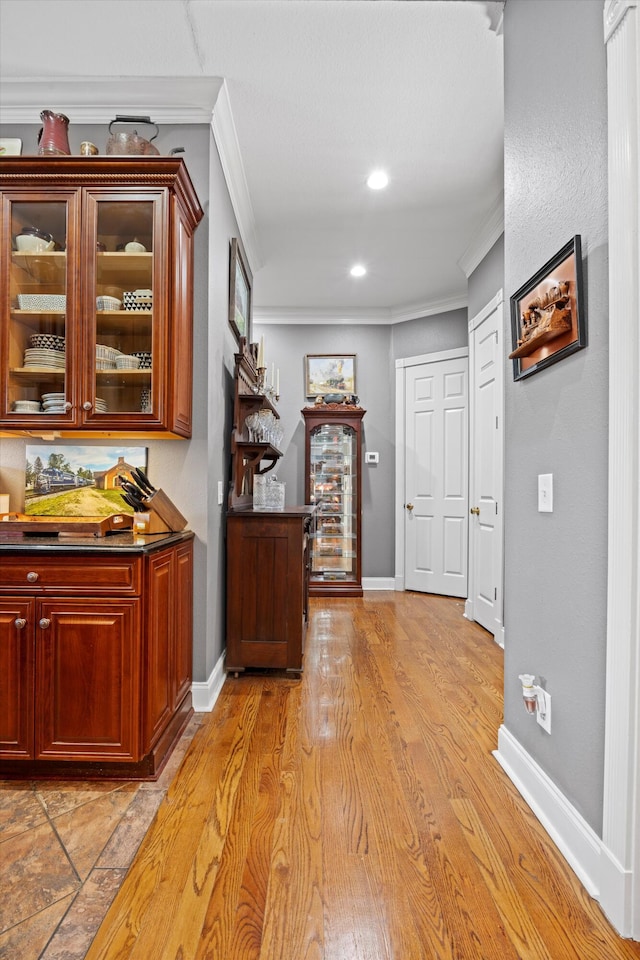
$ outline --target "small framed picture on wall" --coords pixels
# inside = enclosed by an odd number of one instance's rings
[[[333,395],[348,396],[356,394],[355,367],[356,355],[324,355],[306,355],[305,362],[305,382],[306,398],[311,399],[320,396]]]
[[[520,380],[530,376],[586,346],[587,340],[583,301],[581,243],[580,235],[576,235],[546,263],[510,298],[513,346],[509,358],[513,360],[513,379]]]
[[[251,342],[251,321],[252,299],[250,274],[244,261],[238,240],[233,237],[230,248],[229,297],[229,311],[228,315],[229,323],[239,344],[241,337],[246,338],[247,342]]]

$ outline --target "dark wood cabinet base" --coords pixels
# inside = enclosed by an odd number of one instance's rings
[[[32,779],[47,780],[57,779],[64,780],[121,780],[154,781],[158,779],[194,712],[191,693],[189,693],[171,720],[161,737],[150,752],[137,763],[114,762],[66,761],[54,761],[40,760],[20,761],[0,760],[0,778],[10,780],[28,780]]]

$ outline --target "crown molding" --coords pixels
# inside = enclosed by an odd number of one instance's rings
[[[482,224],[457,262],[467,278],[468,278],[500,237],[504,231],[504,193],[501,192],[485,220]]]
[[[40,116],[43,104],[53,104],[56,111],[64,113],[74,123],[108,123],[117,115],[150,116],[155,123],[210,123],[215,104],[224,80],[216,77],[45,77],[10,78],[4,77],[0,79],[0,123],[41,123]]]
[[[604,36],[606,44],[622,22],[627,13],[633,8],[637,7],[637,0],[605,0],[603,15],[604,21]]]
[[[489,28],[499,36],[503,35],[504,8],[506,0],[484,0],[484,6],[490,21]]]
[[[255,274],[263,264],[261,255],[256,224],[237,134],[234,121],[226,82],[222,81],[213,112],[211,125],[229,195],[251,273]]]
[[[314,309],[306,307],[253,307],[253,322],[269,325],[311,325],[315,324],[328,325],[391,325],[468,307],[467,295],[416,304],[399,308],[336,308]]]
[[[435,301],[435,300],[422,302],[395,308],[390,311],[391,315],[390,323],[395,324],[423,318],[468,307],[468,299],[466,294]]]
[[[387,325],[391,322],[389,308],[339,308],[279,307],[259,307],[254,305],[252,315],[254,322],[272,325]]]

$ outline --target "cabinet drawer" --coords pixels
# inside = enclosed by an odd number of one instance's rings
[[[94,596],[115,595],[139,595],[141,586],[141,558],[79,556],[71,557],[35,556],[29,557],[2,557],[0,578],[0,590],[35,595],[45,595],[53,592],[57,595],[90,595]]]

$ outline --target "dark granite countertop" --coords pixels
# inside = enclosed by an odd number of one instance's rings
[[[101,537],[64,535],[58,536],[7,534],[0,530],[0,554],[29,552],[46,553],[66,553],[71,552],[93,554],[114,552],[123,553],[148,553],[194,538],[193,532],[186,530],[181,532],[149,535],[141,536],[130,531],[106,535]]]
[[[263,519],[268,518],[311,516],[317,508],[317,504],[286,506],[280,510],[255,510],[250,506],[246,507],[232,508],[227,511],[227,517],[242,516],[243,518],[250,516]]]

